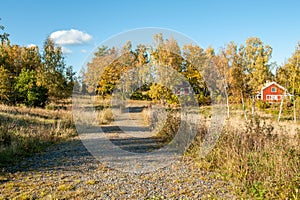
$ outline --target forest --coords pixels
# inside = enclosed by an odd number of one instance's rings
[[[222,90],[226,90],[229,103],[239,104],[250,99],[255,99],[255,96],[261,89],[267,81],[274,81],[286,88],[294,98],[290,100],[292,104],[299,97],[300,87],[300,68],[298,64],[298,59],[300,51],[300,44],[297,44],[294,52],[285,64],[279,65],[275,62],[271,62],[272,54],[272,47],[256,37],[248,38],[244,44],[238,45],[234,42],[230,42],[226,45],[217,50],[211,47],[205,49],[193,44],[186,44],[180,47],[174,38],[164,39],[162,34],[153,35],[153,45],[141,44],[133,47],[130,40],[120,49],[113,47],[102,46],[95,52],[92,61],[88,63],[86,68],[82,73],[82,88],[85,92],[97,94],[104,97],[112,94],[116,85],[120,83],[122,74],[131,69],[136,69],[130,76],[139,78],[139,88],[134,91],[129,91],[134,99],[160,99],[164,98],[174,103],[174,98],[171,91],[161,85],[156,83],[152,83],[155,78],[153,74],[160,74],[164,80],[169,79],[176,82],[167,71],[170,68],[183,75],[192,87],[198,101],[202,105],[206,105],[210,104],[210,93],[205,78],[206,70],[215,70],[213,73],[217,74],[220,79],[216,81],[223,86]]]
[[[41,52],[37,46],[26,47],[10,43],[9,36],[1,25],[1,29],[0,64],[0,102],[11,105],[24,104],[28,106],[37,106],[44,107],[48,100],[63,99],[71,96],[75,82],[75,91],[93,93],[103,96],[111,95],[122,74],[131,69],[136,68],[140,77],[140,88],[132,92],[132,98],[139,99],[161,99],[164,95],[170,102],[174,101],[174,94],[166,88],[157,84],[152,84],[154,77],[150,75],[155,71],[164,71],[169,67],[175,70],[186,78],[193,89],[199,103],[203,105],[210,103],[209,93],[204,76],[204,71],[211,66],[221,78],[230,103],[240,103],[248,99],[254,98],[256,94],[267,81],[275,81],[286,88],[290,94],[294,95],[291,104],[298,99],[300,92],[300,68],[298,62],[300,51],[300,44],[296,44],[295,51],[287,61],[281,65],[271,61],[272,55],[272,47],[256,37],[248,38],[245,43],[238,45],[233,41],[218,49],[211,47],[203,48],[193,44],[186,44],[180,47],[174,38],[163,39],[163,35],[159,33],[153,36],[153,45],[140,44],[133,48],[130,40],[121,48],[101,46],[94,54],[93,59],[81,73],[76,77],[72,66],[67,66],[65,62],[61,47],[57,46],[49,37],[45,41]],[[154,69],[153,66],[159,66]]]
[[[43,107],[52,100],[53,101],[70,97],[72,93],[75,79],[76,81],[75,73],[72,66],[67,66],[65,62],[61,47],[55,45],[53,41],[49,38],[45,40],[42,51],[36,46],[26,47],[15,44],[11,44],[8,33],[4,32],[4,27],[0,26],[3,33],[0,34],[1,43],[0,50],[0,102],[4,104],[13,105],[25,105],[31,107]]]

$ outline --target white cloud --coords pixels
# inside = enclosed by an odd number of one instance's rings
[[[66,45],[83,44],[89,42],[92,38],[92,36],[87,33],[75,29],[71,29],[69,30],[61,30],[51,33],[50,37],[56,44],[61,45]]]
[[[37,47],[37,45],[35,44],[28,44],[27,47],[29,48],[33,47]]]
[[[70,49],[63,46],[60,48],[62,48],[62,52],[65,54],[71,54],[72,53],[72,49],[71,51]]]
[[[86,49],[82,49],[81,52],[82,53],[87,53],[87,50]]]

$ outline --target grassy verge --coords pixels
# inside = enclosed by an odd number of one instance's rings
[[[199,167],[205,170],[216,172],[217,176],[231,183],[234,191],[239,198],[262,199],[300,199],[300,133],[292,136],[286,133],[280,133],[275,131],[273,126],[263,121],[258,117],[254,117],[247,123],[245,127],[237,129],[229,125],[225,128],[214,149],[204,158],[200,158],[199,153],[201,146],[201,142],[204,134],[207,134],[203,128],[198,134],[198,139],[191,146],[187,153],[188,156],[193,156]]]
[[[51,144],[65,140],[77,134],[76,133],[72,120],[71,111],[63,110],[49,110],[37,108],[14,107],[2,105],[0,105],[0,167],[5,167],[7,164],[12,163],[30,154],[41,151]]]

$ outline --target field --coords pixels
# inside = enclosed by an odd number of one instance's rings
[[[56,109],[49,107],[50,109],[31,108],[0,105],[0,166],[4,168],[7,163],[11,163],[21,160],[24,156],[43,151],[48,146],[65,140],[76,135],[76,132],[72,121],[72,117],[70,109],[68,110],[60,109]]]
[[[248,112],[248,120],[245,121],[239,105],[232,106],[230,119],[226,119],[226,124],[215,146],[206,157],[202,158],[200,152],[203,139],[208,131],[208,126],[211,115],[211,107],[200,107],[200,112],[203,117],[195,139],[179,162],[175,162],[169,167],[139,176],[129,173],[121,173],[96,161],[86,150],[77,136],[69,103],[50,106],[45,109],[5,106],[0,105],[0,161],[2,170],[0,178],[0,199],[10,198],[29,199],[41,199],[84,198],[144,198],[153,199],[174,198],[233,199],[300,199],[300,135],[299,122],[295,123],[288,117],[290,111],[285,111],[281,122],[277,122],[277,113],[276,107],[266,109],[257,109],[253,118]],[[156,136],[147,137],[141,137],[138,143],[114,130],[110,132],[112,141],[122,148],[139,152],[138,149],[157,148],[148,144],[156,143],[159,147],[169,142],[176,133],[176,128],[179,122],[174,114],[175,110],[170,109],[165,115],[168,119]],[[151,111],[149,111],[149,103],[131,101],[130,105],[136,110],[132,113],[143,126],[147,126],[152,123],[156,126],[162,126],[157,122],[151,122]],[[107,102],[98,102],[97,115],[98,124],[107,127],[114,123],[111,109]],[[94,170],[91,175],[88,170]],[[131,185],[132,190],[125,185]],[[81,171],[81,176],[77,171]]]

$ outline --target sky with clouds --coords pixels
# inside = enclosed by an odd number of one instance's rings
[[[73,45],[82,45],[87,43],[91,41],[92,37],[91,35],[85,32],[79,30],[73,29],[69,29],[71,30],[60,30],[52,32],[49,37],[58,45],[62,47],[62,50],[64,54],[72,54],[72,50],[66,46]],[[85,53],[88,50],[82,49],[81,52]]]
[[[158,27],[171,29],[185,34],[196,41],[204,49],[210,45],[217,49],[234,40],[238,44],[244,43],[247,38],[255,36],[261,38],[265,44],[273,46],[273,60],[280,64],[291,55],[300,39],[300,14],[299,10],[300,2],[296,0],[276,1],[267,0],[263,1],[259,0],[246,1],[234,0],[225,1],[221,0],[204,1],[194,0],[185,1],[173,0],[163,0],[142,1],[128,0],[106,1],[94,0],[62,1],[54,0],[50,1],[30,0],[19,1],[15,0],[1,2],[0,23],[5,26],[5,30],[10,34],[11,43],[27,46],[37,45],[41,48],[46,38],[51,37],[57,45],[61,45],[65,55],[67,65],[73,65],[78,72],[86,59],[100,43],[116,34],[133,29],[145,27]]]

